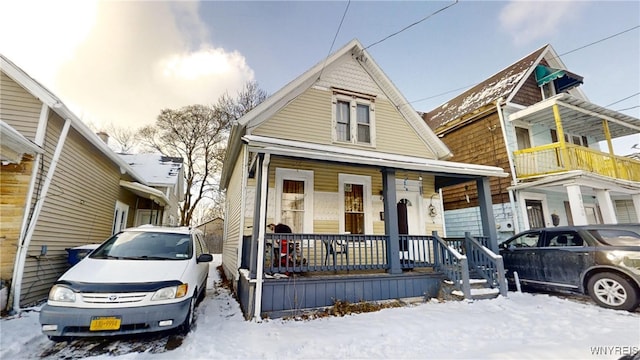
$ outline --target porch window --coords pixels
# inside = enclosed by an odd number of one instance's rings
[[[304,229],[304,209],[305,211],[304,196],[305,191],[304,186],[304,181],[290,180],[284,180],[281,201],[281,222],[290,226],[295,233],[295,229]]]
[[[363,185],[346,183],[345,186],[344,196],[345,218],[345,231],[354,234],[364,234],[364,206]]]
[[[339,198],[340,224],[340,231],[355,234],[369,234],[373,232],[373,224],[372,219],[369,213],[371,208],[371,178],[367,176],[352,175],[346,174],[339,174]]]
[[[333,102],[334,106],[333,111],[334,127],[333,140],[337,142],[346,142],[354,144],[373,146],[375,145],[374,126],[374,105],[373,98],[366,98],[352,95],[348,96],[344,94],[334,93]]]
[[[313,233],[313,190],[314,186],[313,175],[313,171],[292,169],[276,168],[276,207],[275,222],[288,225],[294,233]]]

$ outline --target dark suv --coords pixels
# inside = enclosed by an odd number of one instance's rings
[[[569,226],[529,230],[518,234],[501,243],[500,250],[507,273],[507,277],[511,282],[515,282],[516,274],[522,284],[543,289],[576,292],[589,295],[598,305],[608,308],[633,311],[640,304],[640,224],[616,224],[612,225]]]

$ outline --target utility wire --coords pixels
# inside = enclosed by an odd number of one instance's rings
[[[365,50],[386,40],[420,23],[441,12],[449,8],[458,3],[458,0],[455,0],[455,2],[442,8],[419,20],[411,24],[396,32],[391,34],[380,40],[369,45],[364,48]]]
[[[569,51],[558,55],[559,56],[563,56],[582,49],[593,45],[612,38],[620,35],[638,28],[640,28],[640,25],[636,25],[636,26],[607,37],[593,42],[585,45],[583,46]]]
[[[616,104],[633,97],[639,95],[640,93],[640,92],[636,92],[636,93],[624,98],[609,104],[604,107],[608,107],[612,105]]]
[[[640,27],[640,24],[633,27],[622,31],[604,38],[598,40],[580,47],[566,52],[558,55],[556,58],[566,55],[585,48],[623,34],[630,31],[634,30]],[[480,83],[480,82],[473,84],[469,85],[457,89],[451,90],[441,93],[427,97],[407,102],[410,104],[434,98],[453,92],[460,90],[469,88],[476,85]],[[626,100],[627,99],[623,99],[619,101]],[[635,94],[631,96],[638,95]]]
[[[324,70],[326,63],[327,60],[330,55],[342,25],[345,18],[350,5],[350,0],[349,0],[343,14],[342,18],[334,36],[331,46],[327,55],[325,58],[321,71],[318,77],[318,79],[320,79]]]

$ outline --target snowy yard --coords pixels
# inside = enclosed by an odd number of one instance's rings
[[[55,344],[42,335],[39,328],[37,307],[24,312],[18,317],[4,318],[0,323],[0,359],[63,359],[80,358],[103,359],[366,359],[373,358],[398,359],[617,359],[640,350],[640,311],[632,313],[604,309],[592,304],[552,296],[510,292],[507,298],[469,302],[430,302],[371,313],[303,321],[266,320],[262,322],[249,322],[244,320],[237,303],[224,288],[213,289],[213,282],[219,280],[215,268],[221,263],[219,254],[211,265],[210,287],[207,297],[199,306],[196,327],[183,339],[175,335],[159,335],[128,340],[85,340]]]

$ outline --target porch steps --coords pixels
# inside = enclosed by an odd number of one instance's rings
[[[500,293],[499,289],[490,287],[490,286],[485,279],[470,279],[470,286],[471,298],[474,300],[480,300],[497,298]],[[444,280],[441,288],[440,295],[444,300],[464,300],[464,293],[461,291],[456,289],[453,282],[449,280]]]

